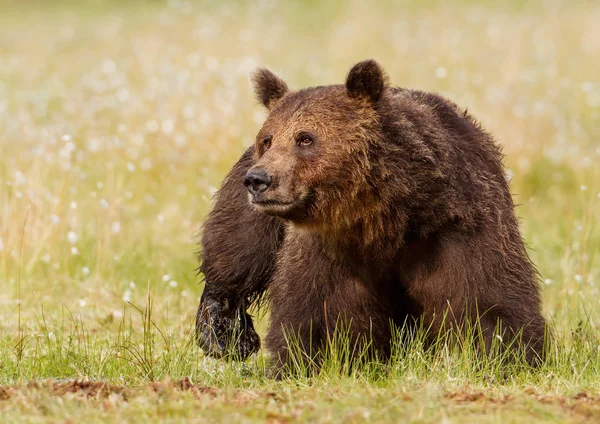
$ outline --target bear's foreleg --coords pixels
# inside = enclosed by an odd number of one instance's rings
[[[227,175],[216,197],[216,202],[203,227],[200,258],[200,272],[204,275],[205,287],[199,306],[196,321],[196,334],[198,342],[207,354],[216,357],[231,355],[242,360],[260,348],[260,340],[254,329],[251,317],[247,312],[248,307],[258,302],[268,287],[274,267],[276,253],[280,246],[283,235],[283,225],[278,219],[256,212],[249,203],[243,181],[246,172],[252,165],[253,147],[250,147]]]
[[[545,321],[541,314],[539,289],[534,268],[528,259],[519,236],[510,237],[508,246],[494,246],[485,241],[495,239],[483,233],[478,235],[455,233],[447,233],[423,242],[415,252],[405,257],[403,273],[408,295],[421,309],[421,318],[433,341],[441,334],[453,333],[461,338],[466,332],[474,336],[478,351],[486,353],[500,353],[509,348],[516,354],[525,353],[526,360],[531,364],[536,364],[544,355]]]

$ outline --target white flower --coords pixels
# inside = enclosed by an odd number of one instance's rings
[[[121,226],[120,222],[116,221],[117,222],[113,222],[111,226],[111,229],[113,233],[118,234],[121,230]]]
[[[64,158],[69,158],[71,154],[76,148],[75,144],[69,141],[65,145],[59,152],[59,155]]]
[[[435,71],[436,78],[443,79],[447,76],[447,72],[446,68],[442,67],[438,67]]]
[[[68,240],[71,244],[74,244],[78,242],[78,235],[73,231],[69,231],[67,236]]]
[[[22,172],[18,171],[17,170],[15,180],[17,185],[23,185],[26,183],[26,179]]]
[[[89,267],[83,267],[82,269],[82,273],[87,276],[88,275],[90,274],[90,270]]]
[[[126,88],[122,88],[117,91],[117,99],[121,102],[125,102],[129,99],[130,95],[128,90]]]
[[[123,296],[123,300],[126,302],[130,302],[131,301],[131,297],[132,293],[130,290],[126,290]]]
[[[110,60],[105,60],[102,64],[102,68],[103,72],[107,74],[111,74],[115,72],[117,68],[115,62],[109,59]]]
[[[169,283],[170,286],[174,288],[175,287],[177,287],[178,283],[177,281],[173,280],[172,279]]]
[[[164,276],[163,274],[162,280],[165,282],[169,281],[171,278],[169,274],[165,274]]]
[[[581,89],[585,92],[591,92],[593,88],[593,86],[592,82],[586,81],[581,84]]]
[[[166,120],[163,120],[161,125],[161,129],[164,134],[171,134],[173,131],[175,127],[175,123],[173,120],[169,119],[164,119]]]
[[[153,167],[151,159],[145,158],[141,160],[140,167],[144,170],[149,170]]]

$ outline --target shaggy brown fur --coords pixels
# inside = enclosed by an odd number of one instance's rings
[[[260,345],[244,307],[268,288],[272,324],[266,339],[268,350],[285,364],[288,348],[284,331],[298,333],[303,348],[317,353],[342,320],[356,339],[369,334],[377,351],[389,352],[392,323],[400,327],[407,321],[422,319],[434,335],[450,326],[461,328],[466,321],[479,322],[488,349],[502,322],[501,338],[509,342],[518,334],[531,364],[542,356],[546,324],[541,314],[537,275],[522,241],[499,149],[475,119],[439,95],[391,87],[379,65],[371,60],[354,65],[344,84],[289,91],[284,82],[268,70],[257,70],[254,80],[257,96],[270,112],[252,147],[246,152],[225,181],[204,229],[202,270],[208,283],[198,313],[199,342],[214,354],[222,351],[222,341],[235,325],[235,310],[243,325],[237,352],[244,357]],[[225,322],[220,329],[214,321]],[[242,180],[250,193],[248,199]]]

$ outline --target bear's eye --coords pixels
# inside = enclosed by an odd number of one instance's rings
[[[263,138],[262,143],[263,145],[265,150],[267,150],[271,147],[272,141],[272,135],[271,137],[270,135]]]
[[[313,137],[309,134],[305,133],[302,133],[298,135],[297,140],[297,144],[302,147],[306,147],[311,145],[314,141]]]

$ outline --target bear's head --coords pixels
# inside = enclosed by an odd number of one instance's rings
[[[321,227],[344,227],[343,223],[352,224],[369,208],[364,203],[372,200],[367,193],[373,190],[373,149],[377,149],[382,130],[377,108],[386,88],[387,77],[376,61],[368,60],[356,64],[350,71],[344,85],[321,86],[290,92],[285,82],[269,70],[259,69],[253,76],[254,89],[259,100],[269,111],[268,117],[256,137],[254,165],[246,174],[244,184],[249,192],[249,200],[257,210],[299,224]]]

